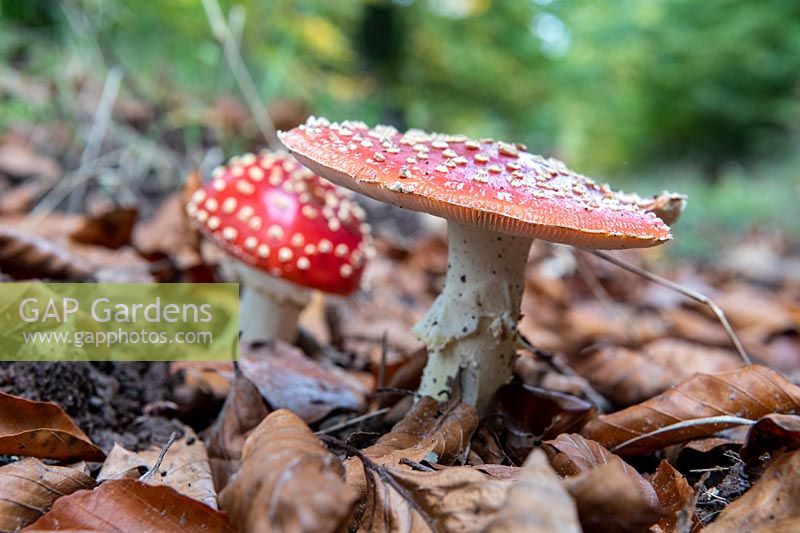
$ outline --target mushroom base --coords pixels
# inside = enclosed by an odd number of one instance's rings
[[[241,341],[245,343],[267,342],[277,338],[291,344],[297,339],[299,315],[311,300],[311,291],[294,284],[269,275],[241,263],[236,263],[235,269],[241,282],[244,285],[240,309]]]
[[[532,239],[488,231],[465,225],[448,222],[448,268],[444,289],[424,318],[414,328],[414,333],[427,346],[429,359],[423,374],[419,394],[441,399],[442,394],[460,388],[462,401],[484,410],[496,390],[508,381],[516,358],[517,324],[524,283],[524,272]]]

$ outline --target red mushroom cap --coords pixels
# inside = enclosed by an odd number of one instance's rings
[[[426,212],[463,224],[470,224],[494,231],[586,247],[611,249],[654,246],[670,239],[669,227],[653,213],[641,208],[638,197],[614,192],[607,186],[570,170],[560,161],[528,153],[524,145],[499,142],[490,139],[472,140],[460,135],[430,134],[416,129],[402,134],[392,127],[380,126],[371,129],[361,122],[332,123],[325,119],[312,117],[306,124],[279,134],[281,141],[304,164],[327,179],[378,200],[414,210]]]
[[[197,227],[229,253],[251,266],[299,285],[337,294],[348,294],[358,288],[368,249],[367,225],[363,224],[364,210],[351,199],[351,193],[336,186],[314,174],[286,153],[264,153],[258,155],[248,154],[233,158],[227,166],[215,169],[212,181],[196,192],[187,206],[187,212]]]

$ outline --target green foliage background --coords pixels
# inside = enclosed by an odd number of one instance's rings
[[[718,198],[696,182],[720,181],[720,190],[736,191],[755,179],[780,202],[798,195],[797,125],[800,117],[800,2],[793,0],[395,0],[376,1],[286,0],[221,1],[231,27],[241,32],[241,50],[264,102],[287,97],[306,100],[312,112],[334,119],[349,118],[526,142],[535,151],[553,153],[582,171],[628,184],[633,176],[653,176],[654,188],[693,189],[708,202],[692,209],[710,209]],[[50,77],[76,63],[101,65],[122,64],[143,92],[158,100],[181,94],[190,109],[200,110],[222,94],[239,94],[213,35],[200,0],[139,1],[135,0],[0,0],[0,53],[8,62],[22,59],[29,74]],[[32,112],[0,99],[0,116],[29,118]],[[742,211],[719,216],[720,224],[741,224]],[[766,213],[756,205],[743,219],[758,222]],[[102,81],[103,68],[94,71]]]

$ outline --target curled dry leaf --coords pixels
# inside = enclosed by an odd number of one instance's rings
[[[758,481],[743,495],[724,509],[716,519],[704,530],[710,533],[718,533],[736,531],[746,531],[750,533],[762,533],[793,532],[800,531],[800,476],[800,450],[776,459],[766,470]]]
[[[592,404],[575,396],[514,381],[501,387],[495,395],[494,409],[490,413],[502,418],[513,431],[537,436],[546,439],[564,432],[578,431],[594,413]]]
[[[229,531],[228,522],[225,514],[215,510],[166,486],[154,486],[132,480],[109,480],[92,491],[82,490],[58,499],[51,510],[23,531],[60,531],[65,530],[125,532],[132,531],[147,531],[153,533],[179,533],[189,531],[212,533],[221,533]]]
[[[370,472],[370,480],[363,512],[360,517],[358,525],[359,531],[395,533],[406,533],[427,531],[448,532],[481,531],[502,507],[507,492],[514,481],[507,479],[497,479],[471,466],[444,467],[434,472],[425,472],[396,469],[387,469],[387,473],[395,480],[397,486],[390,485],[374,472]],[[402,493],[398,492],[398,485]]]
[[[578,373],[587,378],[600,393],[609,398],[617,405],[626,406],[641,402],[661,393],[689,378],[696,373],[716,373],[735,369],[741,365],[741,361],[734,353],[727,350],[705,346],[677,339],[665,339],[654,340],[636,351],[620,346],[605,346],[590,350],[573,359],[573,367]]]
[[[422,397],[399,423],[395,425],[390,432],[384,435],[373,445],[362,451],[371,460],[380,465],[399,468],[409,468],[402,463],[404,459],[417,463],[427,459],[443,465],[451,464],[467,450],[472,435],[478,424],[478,416],[474,407],[455,403],[443,404],[441,412],[439,403],[431,397]],[[356,488],[359,494],[366,495],[367,483],[363,466],[358,458],[352,457],[345,462],[348,484]]]
[[[256,533],[272,531],[315,532],[340,531],[347,526],[357,495],[343,481],[344,470],[339,460],[325,449],[317,438],[300,418],[289,411],[282,409],[268,415],[247,439],[242,455],[242,468],[220,495],[221,506],[229,513],[232,522],[239,530]]]
[[[209,430],[206,436],[206,441],[210,463],[216,489],[219,493],[227,484],[232,475],[239,469],[241,462],[241,456],[245,441],[250,432],[259,425],[269,413],[256,387],[248,380],[242,376],[238,376],[234,382],[222,408],[216,420]]]
[[[679,521],[681,512],[691,512],[690,507],[695,493],[685,477],[663,459],[650,481],[656,492],[663,516],[659,524],[663,531],[673,531]]]
[[[582,528],[584,532],[639,532],[658,521],[660,514],[657,504],[644,495],[636,481],[624,467],[622,462],[607,462],[573,477],[564,479],[565,486],[576,502]]]
[[[800,449],[800,415],[771,414],[762,418],[751,427],[747,434],[745,444],[741,451],[742,458],[746,460],[755,460],[766,454],[771,454],[780,450],[793,450]]]
[[[136,208],[126,208],[118,207],[103,212],[85,219],[80,227],[70,234],[72,241],[114,249],[117,249],[130,244],[134,226],[139,212]]]
[[[325,366],[305,356],[300,350],[281,341],[274,341],[259,347],[250,347],[242,346],[239,363],[242,374],[256,386],[261,394],[274,409],[289,409],[308,423],[313,423],[322,419],[335,409],[344,409],[354,411],[362,410],[366,405],[367,387],[352,375],[334,366]]]
[[[651,484],[636,470],[616,455],[610,452],[600,444],[576,434],[561,434],[556,439],[546,442],[544,447],[556,472],[563,476],[576,476],[609,463],[619,464],[619,470],[630,480],[650,506],[658,507],[658,498],[655,490]]]
[[[188,425],[184,430],[184,436],[173,443],[164,456],[158,473],[148,478],[145,482],[151,485],[166,485],[187,496],[202,502],[212,508],[217,509],[217,499],[212,478],[207,454],[204,446]],[[162,452],[161,448],[153,448],[137,452],[132,452],[116,444],[114,445],[97,477],[98,481],[124,478],[129,471],[146,471],[152,468]]]
[[[31,235],[9,227],[0,227],[0,270],[18,280],[41,278],[57,280],[87,280],[91,278],[93,271],[93,266],[88,262],[61,245],[42,237]]]
[[[558,531],[564,533],[580,532],[581,530],[575,503],[549,464],[545,454],[539,450],[534,450],[525,462],[519,473],[518,479],[510,489],[502,508],[483,531],[492,533],[517,532],[521,533]]]
[[[77,460],[102,461],[105,457],[104,453],[82,432],[60,407],[53,403],[27,400],[0,392],[0,455],[15,455],[68,461]]]
[[[0,531],[13,531],[26,526],[33,522],[50,509],[54,501],[62,496],[84,489],[92,489],[96,482],[89,476],[74,468],[46,465],[38,460],[27,458],[0,468]]]
[[[683,421],[727,415],[755,419],[771,413],[800,413],[800,389],[774,370],[758,365],[752,365],[716,375],[698,374],[677,386],[656,397],[618,412],[601,416],[589,422],[580,433],[623,455],[632,455],[651,452],[679,442],[709,436],[718,431],[736,424],[726,423],[690,425],[648,436],[626,445],[631,440]]]

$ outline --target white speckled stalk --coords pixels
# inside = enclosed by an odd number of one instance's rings
[[[420,388],[420,394],[442,399],[446,397],[441,393],[451,390],[456,378],[460,379],[462,400],[477,407],[481,411],[485,408],[495,391],[510,378],[516,351],[516,330],[524,282],[524,272],[532,239],[517,237],[450,222],[448,226],[448,268],[444,289],[424,318],[414,327],[414,333],[428,348],[429,357]]]
[[[298,316],[311,300],[311,291],[294,284],[269,275],[253,268],[237,262],[235,268],[243,287],[240,311],[241,340],[246,343],[266,342],[277,339],[292,343],[296,340],[298,332]]]

